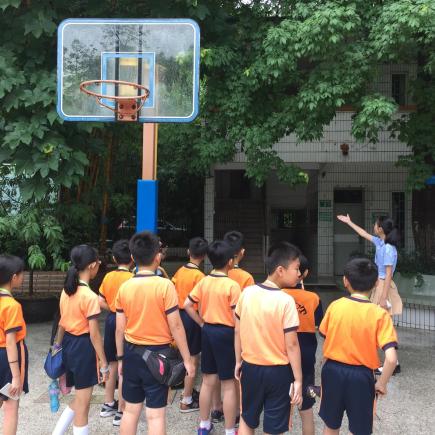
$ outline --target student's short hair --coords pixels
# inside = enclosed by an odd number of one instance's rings
[[[226,266],[229,260],[233,258],[233,249],[227,242],[220,240],[216,240],[211,243],[208,247],[207,252],[208,257],[214,269],[221,269]]]
[[[126,239],[122,239],[115,242],[112,248],[112,253],[115,260],[117,264],[129,264],[131,261],[131,253],[129,247],[129,241]]]
[[[301,252],[296,246],[284,241],[282,241],[273,245],[269,248],[268,253],[266,260],[266,268],[269,275],[273,273],[280,266],[287,268],[290,263],[300,258]]]
[[[308,260],[302,253],[299,257],[300,262],[299,271],[300,269],[300,273],[302,276],[305,272],[306,271],[310,269],[310,265]]]
[[[236,255],[240,253],[244,246],[244,237],[242,233],[238,231],[233,230],[226,233],[223,240],[227,242],[233,249],[234,255]]]
[[[146,266],[151,265],[155,257],[160,250],[160,244],[159,239],[156,235],[148,231],[144,231],[134,234],[130,240],[129,245],[130,251],[136,265],[139,266]]]
[[[207,255],[208,241],[201,237],[195,237],[189,240],[189,252],[191,257],[195,259],[203,258]]]
[[[349,282],[353,290],[358,291],[367,292],[373,289],[375,285],[378,278],[378,269],[375,263],[369,259],[363,258],[352,258],[345,266],[344,271],[344,275]]]
[[[0,285],[4,285],[9,283],[12,279],[13,276],[18,274],[24,271],[24,263],[22,259],[18,257],[6,254],[2,254],[4,255],[0,255]]]

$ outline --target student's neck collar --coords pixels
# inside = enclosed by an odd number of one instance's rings
[[[196,260],[191,260],[185,265],[189,268],[192,268],[199,269],[200,263],[198,265],[198,263],[194,261]]]
[[[90,288],[90,286],[88,282],[84,280],[80,279],[79,280],[79,286],[85,286],[89,288]]]
[[[356,292],[352,293],[350,295],[351,298],[363,300],[368,301],[371,299],[366,295]]]
[[[128,267],[126,266],[118,266],[117,270],[121,271],[125,271],[129,272],[130,271]]]
[[[158,265],[154,270],[153,266],[149,266],[147,267],[139,267],[136,273],[136,276],[151,276],[156,274],[156,269],[157,271]]]
[[[263,283],[264,286],[272,288],[280,289],[281,287],[277,285],[274,281],[268,278]]]
[[[0,295],[8,296],[12,297],[12,295],[11,290],[1,287],[0,288]]]
[[[234,268],[235,269],[239,269],[240,267],[238,263],[234,263],[233,269]]]
[[[227,277],[228,275],[227,271],[222,270],[218,270],[214,269],[210,272],[210,276],[219,277]]]

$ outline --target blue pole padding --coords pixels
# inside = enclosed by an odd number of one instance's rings
[[[158,194],[158,181],[154,180],[138,180],[137,187],[137,232],[147,230],[156,233],[157,229]]]
[[[435,185],[435,175],[434,175],[430,177],[425,181],[426,186],[427,185]]]

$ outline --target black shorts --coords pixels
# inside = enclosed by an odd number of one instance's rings
[[[123,375],[122,396],[127,402],[134,403],[141,403],[145,402],[146,407],[151,408],[161,408],[167,406],[169,387],[161,384],[153,377],[141,355],[135,351],[135,347],[146,348],[153,351],[167,349],[170,345],[156,346],[137,346],[124,341]]]
[[[65,331],[65,333],[62,344],[62,357],[64,365],[66,369],[66,383],[68,387],[75,387],[76,390],[92,387],[98,383],[98,371],[96,353],[91,341],[89,333],[76,336]]]
[[[180,315],[186,334],[187,341],[189,349],[191,356],[198,355],[201,351],[201,327],[190,317],[186,311],[181,309],[180,311]]]
[[[234,379],[235,360],[234,339],[234,328],[224,325],[218,325],[205,323],[202,329],[202,334],[201,371],[205,374],[217,374],[221,381],[226,380]]]
[[[9,364],[8,359],[6,348],[0,348],[0,388],[3,388],[4,385],[8,383],[12,383],[12,375]],[[21,374],[22,362],[22,351],[24,354],[24,375],[23,390],[25,393],[29,393],[28,378],[28,353],[27,346],[23,340],[17,343],[18,359],[18,363]],[[0,393],[0,399],[4,401],[8,400],[8,398]]]
[[[322,369],[321,379],[322,383],[322,396],[319,414],[322,419],[328,427],[335,430],[340,428],[345,410],[349,421],[349,431],[355,435],[368,435],[372,433],[373,423],[373,417],[375,394],[375,378],[372,370],[364,366],[358,366],[350,365],[331,360],[327,360]]]
[[[294,379],[290,365],[282,366],[262,366],[243,362],[241,374],[241,392],[242,414],[243,420],[252,429],[259,427],[260,416],[264,408],[263,432],[270,434],[280,434],[289,431],[290,401],[290,386]]]
[[[115,337],[116,329],[116,313],[110,312],[107,316],[105,321],[104,340],[104,351],[108,362],[112,362],[116,361],[116,341]]]

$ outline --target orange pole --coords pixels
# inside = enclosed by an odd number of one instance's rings
[[[156,180],[157,176],[157,136],[158,124],[154,123],[143,123],[143,150],[142,173],[142,180]]]

